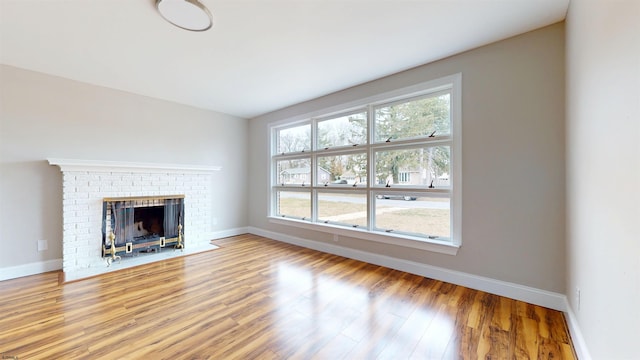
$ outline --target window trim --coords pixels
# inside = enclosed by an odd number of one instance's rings
[[[455,74],[360,99],[273,122],[268,124],[271,151],[267,153],[269,168],[269,180],[267,184],[268,210],[267,219],[272,223],[328,233],[353,238],[418,249],[451,255],[455,255],[462,244],[462,233],[461,229],[462,217],[462,116],[461,112],[462,94],[462,73]],[[272,185],[277,184],[277,175],[273,165],[273,158],[281,155],[275,154],[277,143],[277,130],[309,123],[312,128],[311,151],[298,154],[302,157],[312,156],[314,150],[317,155],[328,156],[334,151],[347,150],[343,147],[313,150],[318,145],[313,127],[315,122],[346,114],[356,113],[364,109],[371,109],[400,101],[408,101],[414,98],[435,94],[446,90],[451,92],[451,124],[450,133],[441,139],[431,139],[430,146],[446,145],[450,147],[451,164],[449,178],[451,187],[449,193],[451,208],[451,238],[445,241],[400,234],[387,234],[365,229],[361,229],[276,216],[276,202]],[[368,125],[368,134],[369,160],[377,147],[373,137],[373,123]],[[374,183],[370,183],[367,193],[385,191]],[[315,164],[311,168],[311,180],[315,186]],[[397,141],[393,144],[402,147],[405,139]],[[307,190],[313,198],[314,194],[313,186]],[[369,212],[374,202],[369,201]],[[370,122],[374,114],[369,114]],[[370,181],[373,174],[368,174]],[[289,190],[288,186],[281,190]],[[354,148],[354,153],[359,151]],[[311,206],[316,206],[314,201]]]

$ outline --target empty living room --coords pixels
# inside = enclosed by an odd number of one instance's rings
[[[332,0],[186,0],[96,1],[0,0],[0,358],[15,359],[639,359],[640,327],[640,2],[636,0]]]

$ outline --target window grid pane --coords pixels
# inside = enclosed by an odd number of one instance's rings
[[[365,110],[317,119],[311,119],[301,125],[276,129],[274,138],[276,142],[272,159],[275,184],[272,183],[274,208],[277,216],[313,221],[320,224],[335,225],[404,237],[451,241],[458,230],[452,230],[452,199],[456,198],[450,176],[454,169],[451,156],[456,140],[452,136],[452,96],[454,87],[440,85],[434,93],[421,96],[412,95],[403,100],[394,100],[381,105],[368,105]]]
[[[309,158],[301,159],[279,160],[278,159],[277,164],[278,184],[285,185],[301,185],[305,184],[309,185],[311,182],[311,162]]]
[[[375,201],[375,223],[374,228],[380,231],[412,235],[421,236],[427,236],[431,238],[450,239],[451,233],[450,199],[438,197],[418,197],[397,193],[392,193],[388,194],[377,194]]]
[[[326,149],[335,147],[360,145],[367,142],[367,112],[361,112],[355,114],[347,115],[327,120],[322,120],[317,123],[317,135],[318,149]]]
[[[311,192],[285,191],[277,191],[277,205],[276,212],[277,216],[283,216],[303,219],[307,220],[311,218]]]
[[[354,227],[361,227],[366,228],[367,224],[367,198],[366,193],[353,194],[342,192],[323,192],[318,192],[318,221],[325,223],[337,224],[341,224]]]
[[[434,188],[449,188],[451,184],[449,180],[450,168],[450,146],[436,146],[434,147],[423,147],[411,149],[392,150],[376,151],[375,156],[376,184],[390,186],[397,185]]]
[[[344,185],[361,186],[367,186],[367,153],[357,153],[355,154],[328,156],[319,156],[317,159],[318,185],[340,184]]]
[[[449,135],[451,130],[450,119],[450,94],[445,94],[435,97],[429,97],[375,108],[374,114],[375,132],[375,142],[382,142],[419,137]]]
[[[282,129],[277,131],[277,148],[276,153],[280,154],[307,151],[311,150],[311,125],[308,124]]]

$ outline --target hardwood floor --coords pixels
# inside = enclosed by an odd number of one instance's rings
[[[252,235],[244,235],[215,241],[220,249],[123,270],[71,283],[58,285],[58,273],[50,273],[0,282],[0,355],[26,359],[449,359],[571,359],[575,357],[562,313],[537,306],[398,271],[282,243]]]

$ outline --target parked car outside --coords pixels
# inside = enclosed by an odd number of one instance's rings
[[[377,199],[387,199],[398,200],[413,201],[417,199],[416,197],[412,196],[405,195],[399,194],[378,194],[380,195],[376,195]]]

